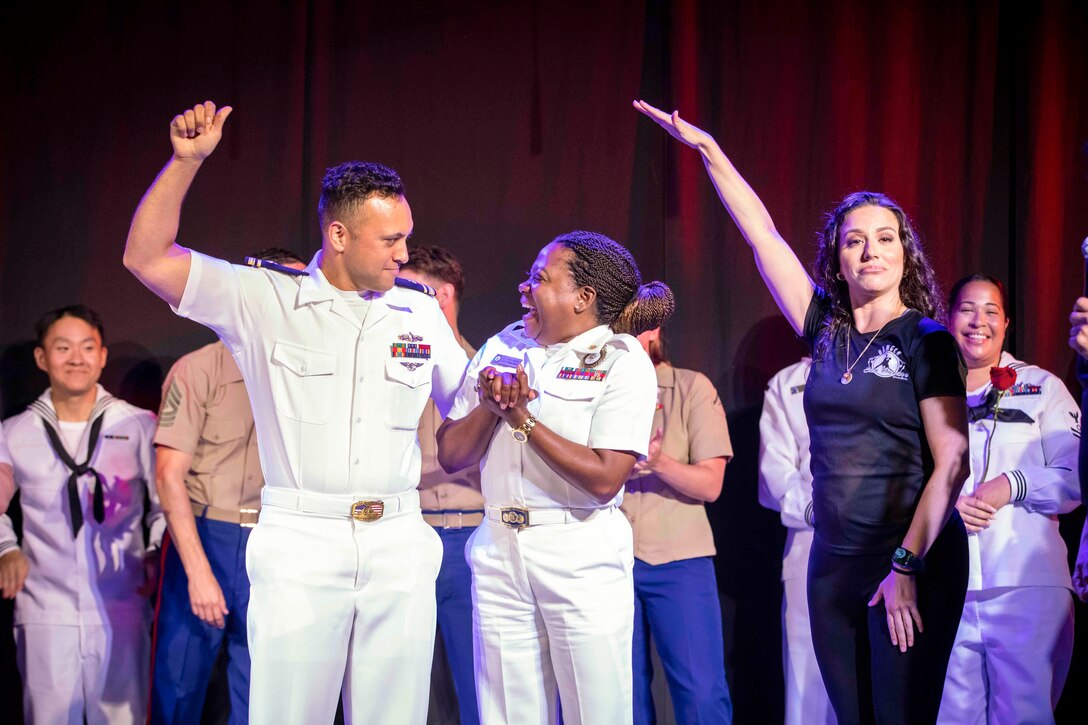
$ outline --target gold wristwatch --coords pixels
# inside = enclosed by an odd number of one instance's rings
[[[528,418],[520,425],[511,429],[511,434],[515,441],[523,444],[527,442],[533,429],[537,423],[537,419],[530,413]]]

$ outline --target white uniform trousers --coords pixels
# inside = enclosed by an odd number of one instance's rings
[[[948,667],[938,723],[961,725],[976,723],[1054,723],[1053,713],[1069,670],[1073,644],[1074,611],[1071,592],[1066,588],[1030,586],[968,591],[963,613]]]
[[[252,589],[248,613],[248,637],[251,660],[250,720],[256,725],[290,723],[332,723],[342,687],[346,723],[417,724],[425,723],[436,619],[435,582],[443,553],[439,537],[418,513],[418,498],[412,511],[371,522],[307,513],[265,505],[247,546],[246,561]]]
[[[27,723],[87,725],[143,725],[147,716],[151,648],[150,637],[150,607],[144,616],[129,611],[113,615],[107,624],[62,625],[42,624],[22,624],[14,627],[18,665],[24,685],[24,718]]]
[[[814,652],[809,617],[806,576],[798,576],[783,581],[783,662],[785,674],[786,697],[785,702],[785,725],[834,725],[837,721],[823,682]]]
[[[466,552],[473,574],[474,615],[473,620],[474,654],[480,716],[485,725],[512,723],[517,725],[550,724],[557,722],[557,692],[565,725],[630,725],[633,719],[632,666],[631,660],[634,610],[632,530],[625,516],[615,507],[600,510],[588,520],[562,524],[532,526],[517,532],[487,518],[471,538]]]

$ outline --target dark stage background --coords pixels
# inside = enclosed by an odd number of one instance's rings
[[[821,213],[850,190],[875,187],[900,200],[922,230],[942,284],[979,269],[1009,281],[1013,320],[1011,351],[1072,380],[1066,317],[1081,284],[1080,240],[1088,233],[1088,6],[1080,2],[708,2],[618,1],[544,2],[113,2],[27,7],[4,23],[0,80],[0,400],[5,418],[21,410],[46,384],[29,359],[33,321],[46,309],[81,300],[106,319],[111,358],[104,381],[111,390],[148,407],[157,407],[160,376],[177,357],[212,339],[209,331],[175,316],[122,269],[120,257],[130,217],[140,196],[168,156],[167,123],[180,110],[206,98],[235,106],[223,144],[202,170],[185,208],[179,242],[232,260],[271,244],[310,254],[320,245],[315,209],[323,169],[348,158],[382,161],[403,174],[416,221],[415,242],[446,245],[462,259],[469,278],[461,328],[476,345],[520,314],[515,287],[543,243],[574,227],[598,230],[629,244],[649,278],[664,278],[678,294],[679,310],[667,334],[675,364],[707,372],[726,402],[737,455],[727,470],[724,494],[710,509],[716,532],[727,653],[738,723],[781,720],[779,557],[784,536],[776,516],[756,502],[757,424],[765,380],[801,353],[755,271],[747,247],[719,204],[696,154],[681,148],[629,107],[633,97],[680,109],[688,119],[714,132],[807,263]],[[1081,642],[1061,712],[1071,712],[1088,660]],[[15,709],[16,692],[8,658],[0,667],[0,708]],[[1083,513],[1064,522],[1074,547]]]

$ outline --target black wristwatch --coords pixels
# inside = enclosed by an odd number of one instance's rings
[[[923,570],[923,560],[912,552],[900,546],[896,548],[893,554],[891,564],[893,569],[898,572],[905,575],[914,575]]]

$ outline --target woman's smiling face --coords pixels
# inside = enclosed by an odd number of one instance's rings
[[[550,345],[567,341],[579,333],[575,309],[581,298],[575,285],[568,263],[571,252],[560,244],[550,243],[541,250],[528,274],[528,279],[519,285],[522,306],[528,310],[522,317],[527,335],[541,345]]]
[[[958,344],[969,369],[996,366],[999,361],[1009,321],[1003,306],[1001,292],[993,283],[977,280],[965,284],[960,290],[949,313],[949,327]]]

